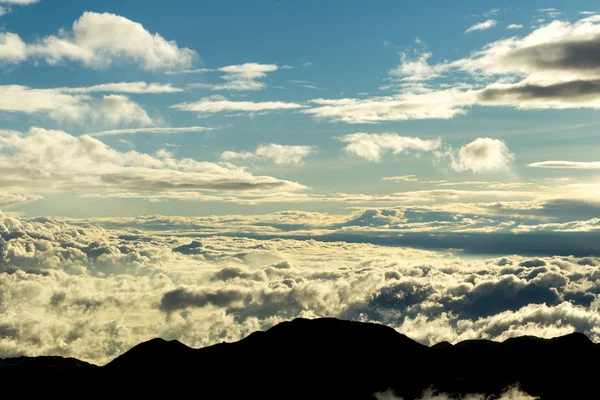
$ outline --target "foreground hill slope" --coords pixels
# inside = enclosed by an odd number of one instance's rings
[[[394,392],[397,398],[416,399],[429,387],[457,396],[476,393],[494,397],[508,387],[518,384],[524,392],[545,399],[600,398],[600,391],[595,383],[597,357],[600,353],[600,347],[589,340],[585,335],[576,333],[553,339],[530,337],[513,338],[502,343],[480,340],[426,347],[383,325],[329,319],[296,320],[279,324],[264,332],[256,332],[236,343],[223,343],[201,349],[192,349],[179,342],[156,339],[138,345],[105,366],[98,367],[76,360],[53,357],[0,360],[0,377],[15,382],[25,379],[53,383],[46,386],[20,387],[26,391],[58,392],[65,396],[93,388],[95,394],[149,396],[193,394],[197,398],[236,398],[371,399],[378,392]]]

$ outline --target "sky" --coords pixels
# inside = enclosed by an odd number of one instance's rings
[[[599,339],[598,283],[600,163],[597,113],[600,106],[600,10],[593,1],[461,1],[459,5],[444,1],[278,1],[0,0],[0,356],[54,354],[74,356],[97,363],[106,362],[140,341],[161,335],[197,347],[247,334],[297,316],[329,316],[386,323],[426,344],[475,338],[502,339],[521,334],[551,336],[577,330]]]

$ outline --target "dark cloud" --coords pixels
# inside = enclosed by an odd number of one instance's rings
[[[563,71],[582,71],[597,72],[600,64],[600,35],[596,34],[588,38],[576,41],[561,40],[550,43],[543,43],[518,49],[509,53],[504,57],[504,61],[508,64],[530,66],[538,70]]]
[[[487,88],[478,93],[479,100],[483,103],[490,102],[539,100],[551,100],[556,99],[562,102],[585,102],[594,100],[600,97],[600,80],[593,80],[589,81],[581,80],[564,82],[544,86],[531,84],[522,84],[500,88]]]

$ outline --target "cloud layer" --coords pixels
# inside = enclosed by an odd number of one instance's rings
[[[385,323],[425,344],[480,338],[500,340],[526,334],[551,337],[578,330],[600,340],[600,315],[598,311],[598,259],[591,257],[534,257],[510,256],[488,259],[463,260],[448,254],[366,244],[278,238],[274,240],[223,236],[195,237],[182,234],[185,218],[158,217],[129,221],[119,227],[105,228],[82,221],[71,223],[45,218],[29,220],[1,215],[0,220],[0,312],[0,356],[58,354],[103,363],[141,341],[157,336],[180,340],[194,348],[240,337],[294,317],[333,317]],[[326,219],[310,214],[283,213],[264,217],[248,217],[259,223],[279,221],[281,228],[303,222],[321,223]],[[380,224],[402,224],[402,214],[383,213],[367,218]],[[151,222],[163,227],[179,222],[179,235],[147,230]],[[247,217],[222,218],[223,224],[236,224]],[[96,221],[108,225],[119,222],[118,218]]]

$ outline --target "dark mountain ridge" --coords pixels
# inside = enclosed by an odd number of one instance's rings
[[[103,367],[99,367],[73,359],[63,359],[59,357],[20,358],[0,360],[0,377],[15,382],[22,380],[51,383],[44,393],[49,393],[56,389],[64,396],[78,388],[94,388],[95,394],[152,395],[167,394],[171,396],[190,392],[201,398],[279,398],[373,399],[374,393],[391,390],[404,400],[417,399],[428,388],[458,396],[477,393],[495,397],[508,387],[519,385],[523,391],[543,399],[600,398],[600,391],[595,384],[596,369],[594,362],[600,353],[600,347],[584,335],[576,333],[552,339],[542,339],[530,336],[509,339],[502,343],[483,340],[470,340],[453,345],[446,342],[428,348],[384,325],[328,319],[298,319],[279,324],[264,332],[256,332],[237,342],[223,343],[200,349],[193,349],[179,342],[155,339],[139,344]],[[32,386],[19,389],[33,391],[42,390],[43,386]]]

